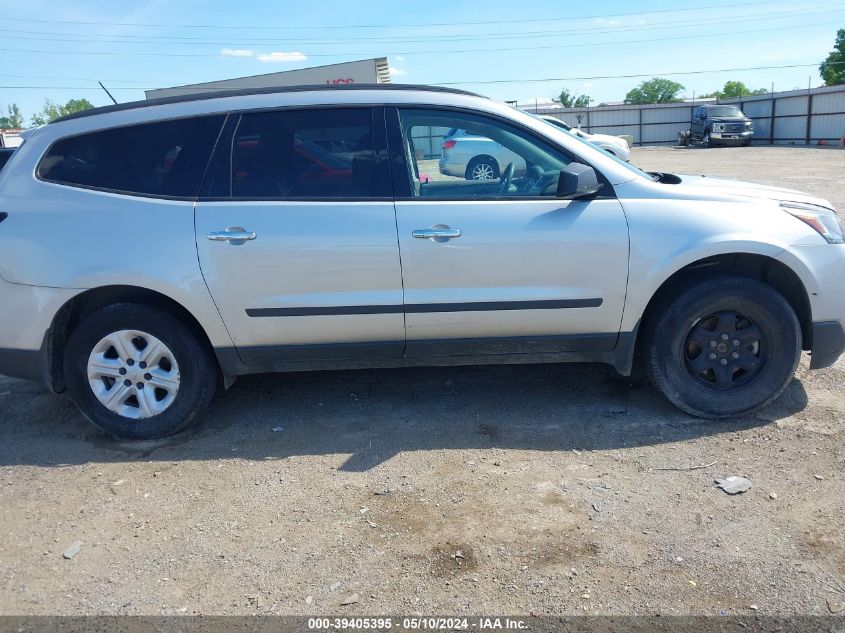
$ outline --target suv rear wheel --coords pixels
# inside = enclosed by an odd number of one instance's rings
[[[711,418],[726,418],[747,413],[774,401],[789,384],[797,367],[801,350],[801,329],[795,313],[787,301],[772,288],[758,281],[740,277],[714,276],[695,283],[670,303],[664,303],[646,331],[646,364],[650,381],[677,407],[695,416]]]
[[[210,350],[179,320],[162,310],[143,305],[126,303],[107,306],[85,317],[72,332],[65,351],[64,372],[68,391],[83,414],[88,420],[116,437],[130,439],[152,439],[171,435],[187,427],[209,404],[216,390],[217,372]]]

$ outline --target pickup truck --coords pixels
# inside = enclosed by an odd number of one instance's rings
[[[678,139],[678,145],[687,146],[693,143],[699,143],[705,147],[711,147],[717,145],[738,145],[745,146],[750,145],[753,135],[753,121],[734,105],[707,104],[698,106],[693,109],[691,124],[689,129],[679,132]]]

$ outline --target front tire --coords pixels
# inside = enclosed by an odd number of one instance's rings
[[[709,131],[706,131],[702,139],[702,143],[703,147],[708,148],[712,147],[713,146],[711,136]]]
[[[84,416],[94,424],[115,437],[126,439],[156,439],[174,434],[184,429],[208,406],[216,390],[218,375],[212,353],[181,320],[160,309],[138,304],[122,303],[104,307],[85,317],[75,328],[69,338],[64,357],[64,374],[69,393]]]
[[[795,313],[787,301],[771,287],[752,279],[727,276],[714,276],[696,282],[670,302],[664,302],[648,325],[645,333],[646,367],[651,382],[678,408],[694,416],[709,418],[727,418],[749,413],[774,401],[791,381],[799,361],[802,343],[800,325]]]

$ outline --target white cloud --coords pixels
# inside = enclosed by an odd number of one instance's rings
[[[220,52],[220,56],[235,57],[255,57],[255,51],[247,49],[241,49],[223,48]]]
[[[389,69],[391,75],[394,76],[402,76],[407,75],[407,71],[404,70],[400,68],[392,66],[390,66]]]
[[[395,57],[397,61],[402,62],[403,62],[407,59],[404,56],[398,55]]]
[[[257,55],[257,59],[262,62],[279,62],[284,63],[302,61],[307,59],[306,55],[298,51],[291,51],[287,52],[281,51],[277,51],[267,54],[261,54]]]

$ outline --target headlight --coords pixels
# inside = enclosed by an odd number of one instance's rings
[[[840,217],[834,210],[806,203],[783,201],[779,204],[783,210],[804,222],[821,235],[829,244],[845,244],[845,225]]]
[[[715,123],[713,126],[713,130],[716,131],[720,132],[724,130],[724,124],[720,123]]]
[[[745,125],[746,129],[752,129],[753,125],[753,122],[751,121],[747,121]]]

